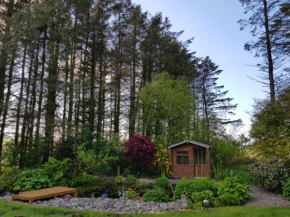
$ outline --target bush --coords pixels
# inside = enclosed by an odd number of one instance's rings
[[[169,181],[167,177],[165,176],[161,176],[163,177],[160,177],[156,179],[154,185],[156,186],[154,187],[159,187],[165,189],[165,190],[171,186]]]
[[[146,192],[143,196],[143,201],[148,202],[146,201],[162,202],[166,202],[170,199],[169,198],[164,189],[162,188],[153,188],[155,189]]]
[[[128,175],[125,181],[125,184],[128,186],[134,186],[136,183],[136,178],[132,175]]]
[[[4,167],[1,172],[0,177],[0,192],[7,190],[9,190],[13,188],[13,185],[17,178],[17,176],[19,173],[19,169],[16,168],[18,167]]]
[[[158,171],[162,174],[164,174],[170,177],[171,177],[172,173],[170,167],[169,152],[167,148],[168,147],[162,146],[164,145],[159,145],[156,153],[154,157],[154,162],[153,164],[157,167]]]
[[[225,181],[220,182],[218,189],[218,195],[222,202],[228,205],[240,205],[246,202],[250,197],[249,192],[250,194],[250,191],[247,184],[244,184],[239,178],[235,176],[236,177],[229,177],[224,180]]]
[[[265,188],[269,190],[281,193],[282,191],[282,184],[284,180],[285,182],[289,176],[290,178],[290,169],[285,160],[275,158],[273,159],[268,160],[255,164],[253,167],[251,171],[252,175],[260,180],[260,185]]]
[[[83,173],[82,176],[81,176],[74,178],[73,182],[73,186],[75,187],[86,186],[92,186],[97,182],[97,178],[93,176],[86,173]]]
[[[140,136],[135,134],[136,135],[131,136],[128,141],[124,144],[124,146],[127,152],[126,153],[126,157],[135,164],[138,165],[143,166],[150,165],[152,164],[154,160],[154,156],[157,150],[157,149],[154,144],[152,144],[151,140],[144,136]]]
[[[126,198],[129,199],[133,199],[137,197],[138,196],[140,195],[137,193],[137,192],[130,188],[128,188],[128,190],[126,192]]]
[[[289,201],[290,199],[290,178],[288,178],[287,181],[283,182],[283,194]]]
[[[25,170],[21,172],[17,178],[17,180],[14,184],[14,187],[20,186],[21,190],[33,190],[45,188],[54,186],[53,185],[53,181],[50,179],[49,178],[48,174],[45,170],[41,169],[28,169],[30,170]]]
[[[193,192],[191,196],[191,198],[194,203],[201,202],[204,200],[209,200],[213,198],[213,192],[210,190],[204,190],[206,191],[197,192]]]
[[[174,200],[179,199],[182,194],[186,195],[188,197],[186,198],[191,198],[193,192],[199,192],[207,190],[211,190],[213,193],[215,195],[217,191],[217,187],[214,181],[215,180],[212,180],[204,178],[201,178],[197,179],[183,179],[177,183],[177,184],[174,191],[174,196],[173,198]]]
[[[118,175],[114,181],[115,184],[118,185],[122,185],[123,180],[122,182],[123,177],[124,176],[120,175],[119,176]]]
[[[49,157],[48,163],[47,161],[43,166],[44,170],[48,173],[49,178],[54,182],[56,182],[60,180],[61,178],[66,176],[68,172],[70,159],[66,158],[62,161],[59,161],[57,160],[53,157]]]

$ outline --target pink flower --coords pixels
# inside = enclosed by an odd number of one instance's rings
[[[69,194],[65,195],[63,198],[65,199],[73,197]]]

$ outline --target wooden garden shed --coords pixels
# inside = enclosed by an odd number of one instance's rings
[[[172,178],[187,178],[206,177],[210,177],[210,156],[209,151],[212,146],[198,142],[192,141],[185,141],[169,146],[169,153],[171,166]]]

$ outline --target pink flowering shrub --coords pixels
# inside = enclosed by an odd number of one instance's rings
[[[132,136],[131,136],[127,142],[124,145],[126,152],[126,157],[134,163],[141,166],[150,165],[152,164],[154,160],[154,156],[157,151],[157,149],[150,139],[144,136],[141,136],[136,134]]]

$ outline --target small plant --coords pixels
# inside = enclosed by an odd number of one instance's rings
[[[54,186],[53,185],[53,182],[50,178],[49,180],[48,174],[45,170],[41,169],[33,169],[29,170],[25,170],[21,172],[17,178],[17,180],[14,184],[15,187],[19,185],[22,190],[32,190],[45,188]]]
[[[96,182],[97,181],[96,177],[93,176],[86,173],[83,173],[82,176],[81,176],[74,178],[73,185],[75,187],[86,186],[90,185],[94,185]]]
[[[162,188],[153,188],[155,189],[146,192],[143,196],[143,201],[147,201],[162,202],[167,202],[169,199],[168,195],[166,194],[164,189]]]
[[[218,195],[222,202],[228,205],[240,205],[246,202],[250,197],[249,195],[250,191],[248,188],[248,185],[243,183],[238,177],[229,177],[224,180],[225,181],[220,182],[218,190]]]
[[[213,207],[220,207],[220,202],[218,198],[215,198],[213,202]]]
[[[174,200],[179,199],[182,194],[186,195],[188,197],[186,198],[191,198],[193,192],[200,192],[208,190],[212,191],[213,195],[215,195],[217,191],[217,187],[214,181],[215,180],[212,180],[204,178],[201,178],[197,179],[183,179],[177,183],[177,184],[174,191],[174,196],[173,198]]]
[[[142,199],[142,197],[140,196],[138,196],[132,199],[135,201],[141,201]]]
[[[63,199],[64,198],[65,199],[70,199],[72,196],[70,194],[64,195]]]
[[[136,178],[132,175],[128,175],[125,181],[125,184],[128,186],[134,186],[136,183]]]
[[[195,203],[199,202],[203,202],[205,200],[209,200],[213,198],[213,192],[210,190],[204,190],[206,191],[197,192],[193,192],[191,196],[192,201]]]
[[[126,198],[129,199],[133,199],[137,197],[138,195],[138,193],[133,190],[134,189],[128,188],[128,190],[126,192]]]
[[[202,202],[196,202],[198,203],[193,203],[193,206],[192,204],[193,209],[198,210],[202,210],[203,209],[203,205]]]
[[[13,191],[20,191],[21,187],[19,186],[17,186],[13,188]]]
[[[120,175],[119,176],[118,175],[114,181],[115,184],[118,185],[122,185],[123,180],[122,182],[123,178],[123,177],[124,176]]]
[[[290,199],[290,178],[289,178],[284,182],[283,183],[283,194],[289,201]]]
[[[171,186],[168,178],[164,175],[162,175],[162,176],[156,179],[154,185],[156,186],[154,187],[158,187],[162,188],[166,190],[167,189]]]
[[[148,179],[139,179],[138,182],[139,186],[143,188],[146,188],[150,186],[150,183]]]

